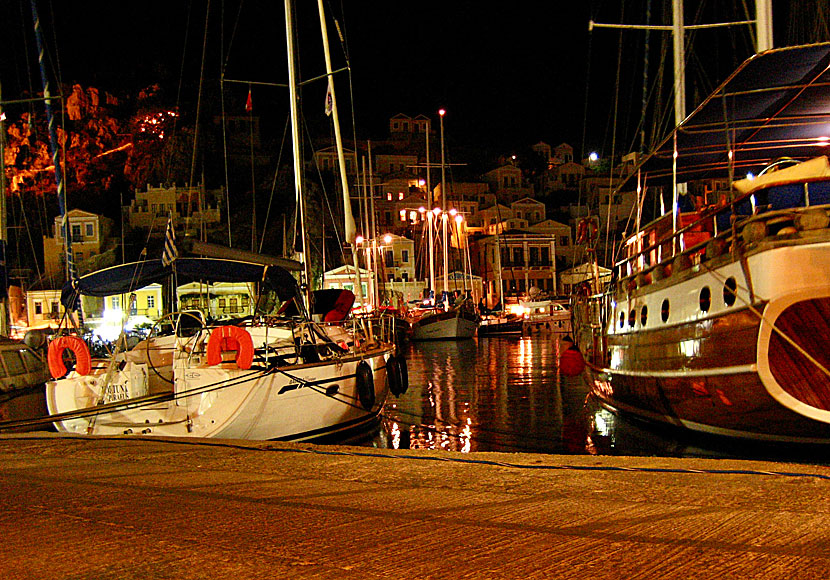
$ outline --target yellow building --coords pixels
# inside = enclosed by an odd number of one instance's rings
[[[97,259],[107,248],[106,244],[112,227],[112,221],[105,217],[79,210],[74,209],[67,212],[67,227],[71,236],[71,244],[75,263],[79,273],[82,274],[111,264],[99,264]],[[54,221],[52,235],[43,237],[44,261],[44,269],[46,278],[51,281],[53,285],[60,285],[65,279],[65,253],[64,240],[61,229],[62,218],[58,216]]]

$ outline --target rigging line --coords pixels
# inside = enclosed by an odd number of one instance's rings
[[[620,31],[618,46],[618,56],[615,86],[615,96],[613,114],[613,123],[611,153],[609,175],[609,193],[607,219],[605,237],[604,261],[608,265],[611,215],[611,209],[614,191],[613,180],[617,125],[617,121],[619,104],[620,82],[623,41],[623,33]],[[621,7],[621,21],[624,21],[624,3]],[[597,203],[601,203],[600,199]]]
[[[194,126],[193,147],[188,192],[188,204],[185,222],[185,235],[189,227],[192,211],[192,205],[193,183],[195,171],[198,144],[202,93],[205,73],[207,42],[210,7],[210,0],[207,0],[205,14],[205,19],[203,41],[201,61],[199,83],[198,87],[196,113]],[[201,202],[202,194],[200,190],[200,220],[202,219]]]
[[[291,118],[287,117],[283,135],[281,142],[275,169],[274,176],[272,182],[270,195],[259,246],[259,252],[262,252],[271,212],[272,205],[280,172],[281,163]]]

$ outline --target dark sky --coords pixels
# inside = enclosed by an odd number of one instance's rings
[[[509,152],[543,140],[555,145],[566,140],[579,149],[585,131],[588,149],[610,150],[617,62],[620,55],[624,79],[619,88],[617,124],[628,128],[618,138],[617,150],[629,148],[640,113],[643,33],[625,32],[620,54],[619,31],[594,31],[589,45],[588,20],[643,23],[643,2],[520,0],[513,2],[453,0],[328,0],[327,5],[345,30],[353,75],[351,85],[358,136],[380,138],[385,136],[388,118],[397,112],[434,115],[441,106],[448,111],[444,124],[449,138]],[[226,78],[286,82],[283,3],[272,0],[211,0],[206,40],[204,36],[207,0],[143,0],[139,2],[96,1],[37,1],[52,62],[59,63],[62,80],[112,90],[134,91],[155,81],[163,82],[169,97],[192,105],[198,92],[202,45],[206,41],[205,90],[215,89],[223,61]],[[27,77],[25,46],[32,67],[34,56],[29,0],[7,0],[7,16],[1,25],[3,98],[13,98],[30,82],[39,87],[39,79]],[[301,0],[297,16],[301,40],[302,77],[307,79],[323,72],[315,1]],[[745,31],[742,40],[702,38],[703,56],[690,66],[707,67],[717,63],[727,72],[748,54]],[[743,3],[739,0],[687,2],[687,22],[702,10],[704,20]],[[307,110],[323,102],[325,88],[319,83],[304,89]],[[280,101],[254,89],[257,111],[281,109]],[[690,74],[694,94],[706,95],[715,81]],[[338,99],[349,114],[348,78],[337,76]],[[336,67],[344,65],[343,48],[335,41],[332,46]],[[234,90],[237,108],[243,106],[247,88]],[[653,0],[655,21],[663,18],[660,0]],[[651,57],[652,78],[656,77],[659,55]],[[653,33],[651,42],[656,46],[662,33]],[[586,107],[586,86],[591,97]],[[336,41],[333,25],[329,35]]]

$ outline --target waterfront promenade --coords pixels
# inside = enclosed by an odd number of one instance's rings
[[[118,438],[71,438],[41,434],[0,437],[0,579],[241,579],[258,578],[325,579],[388,579],[753,578],[827,578],[830,558],[830,467],[728,460],[407,451],[260,442]]]

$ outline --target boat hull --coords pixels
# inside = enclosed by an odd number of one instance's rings
[[[830,241],[793,246],[769,245],[748,256],[744,264],[732,262],[667,281],[652,292],[630,293],[609,303],[607,331],[601,340],[586,341],[584,331],[580,342],[589,359],[588,374],[593,394],[607,406],[618,411],[702,433],[789,443],[830,443],[830,287],[823,272],[830,268]],[[750,272],[754,291],[738,284],[736,300],[731,300],[724,281],[740,279],[744,272]],[[675,324],[666,310],[678,308]],[[668,323],[660,322],[661,309]],[[650,323],[652,314],[658,321]]]
[[[464,312],[451,311],[426,315],[412,324],[411,340],[415,341],[436,340],[456,340],[473,338],[480,323],[472,316],[467,316]]]
[[[206,365],[182,367],[177,369],[174,389],[170,392],[130,397],[96,406],[88,382],[74,376],[47,384],[47,402],[58,432],[97,435],[149,435],[179,437],[204,437],[234,439],[311,441],[344,432],[369,427],[376,422],[389,392],[386,364],[392,353],[392,349],[377,349],[362,356],[288,367],[239,369],[232,361],[211,367]],[[371,396],[366,396],[365,383],[361,388],[358,365],[366,363],[371,370]]]

